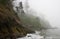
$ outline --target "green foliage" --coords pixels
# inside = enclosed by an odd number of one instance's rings
[[[23,25],[25,25],[25,27],[27,27],[33,30],[40,30],[41,28],[40,19],[37,17],[32,15],[28,15],[24,14],[26,15],[19,15],[19,16],[21,20]]]
[[[24,26],[30,28],[34,30],[39,30],[51,28],[50,24],[48,23],[49,22],[43,19],[40,19],[40,18],[32,15],[26,14],[22,15],[19,15],[19,16],[21,20],[23,25],[26,25]]]
[[[0,0],[0,4],[5,4],[10,0]]]

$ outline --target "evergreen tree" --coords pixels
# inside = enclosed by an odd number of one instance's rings
[[[27,28],[22,26],[21,21],[17,15],[16,17],[15,11],[14,13],[13,7],[11,3],[13,0],[0,0],[0,39],[16,39],[18,37],[22,37],[26,36],[27,33],[31,33],[35,32]]]

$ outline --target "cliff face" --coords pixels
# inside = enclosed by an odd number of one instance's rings
[[[33,33],[35,32],[22,26],[20,19],[19,20],[18,15],[17,17],[13,9],[10,1],[12,0],[7,1],[9,0],[3,0],[5,1],[1,0],[0,1],[0,39],[4,38],[2,39],[4,39],[8,37],[12,38],[10,39],[16,39],[14,38],[26,36],[27,33]],[[9,2],[9,3],[8,4],[8,2]],[[3,4],[4,3],[6,4]]]

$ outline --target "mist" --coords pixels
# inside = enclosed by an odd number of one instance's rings
[[[60,0],[29,0],[29,4],[31,8],[32,8],[38,12],[37,14],[39,17],[42,13],[43,14],[45,19],[49,21],[50,24],[54,27],[60,27]]]
[[[30,8],[31,9],[32,9],[36,12],[38,13],[33,13],[40,17],[43,16],[52,26],[53,27],[60,27],[60,0],[27,0]],[[15,6],[19,6],[19,2],[22,1],[23,2],[23,7],[25,4],[24,3],[26,0],[16,0],[15,4],[16,2]]]

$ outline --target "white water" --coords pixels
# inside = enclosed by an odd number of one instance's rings
[[[36,33],[32,34],[27,34],[27,36],[22,38],[17,38],[20,39],[43,39],[43,36],[38,35],[41,33],[37,31]]]

